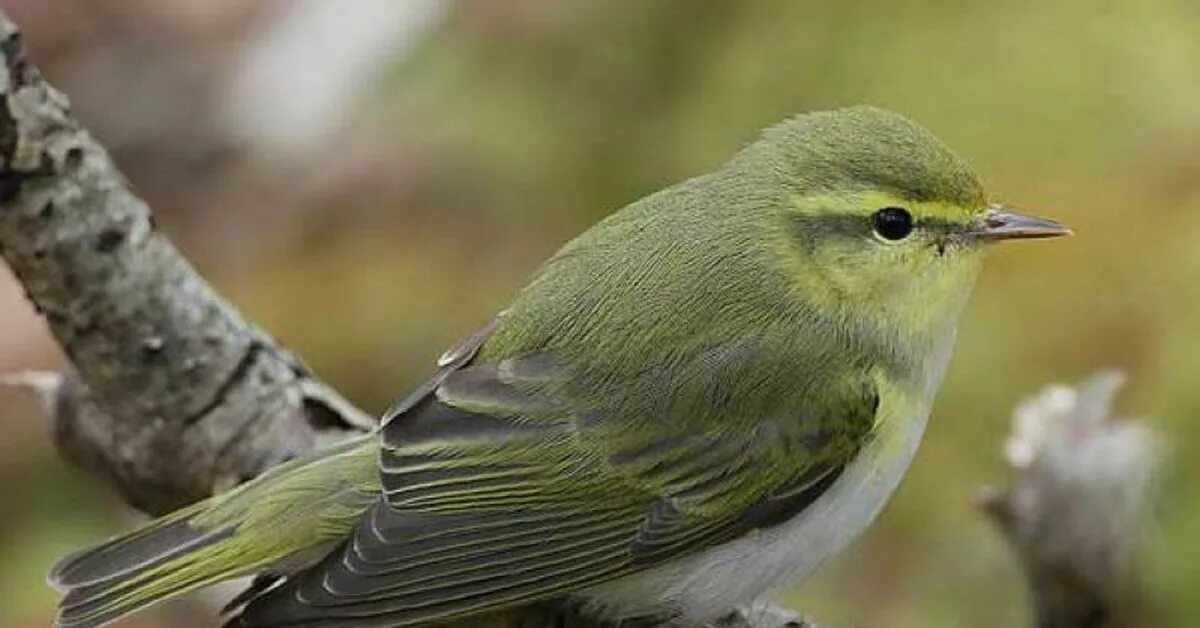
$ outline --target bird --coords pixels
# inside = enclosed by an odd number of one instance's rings
[[[48,578],[63,594],[56,621],[61,628],[103,625],[158,601],[235,577],[257,576],[227,608],[228,627],[427,626],[548,600],[563,600],[600,619],[661,618],[679,625],[701,625],[807,575],[865,531],[888,501],[915,455],[952,350],[956,326],[988,250],[997,242],[1069,235],[1068,227],[990,201],[972,168],[930,132],[902,115],[868,105],[797,115],[768,128],[720,167],[637,200],[596,223],[543,263],[505,309],[437,361],[431,376],[383,415],[376,430],[304,458],[285,463],[250,481],[60,561]]]

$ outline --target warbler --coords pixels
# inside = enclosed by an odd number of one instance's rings
[[[892,494],[916,451],[954,342],[956,324],[990,243],[1066,235],[1065,226],[991,204],[972,169],[926,130],[897,114],[866,106],[797,116],[769,129],[716,170],[644,197],[606,218],[555,253],[497,317],[439,360],[435,374],[385,415],[375,432],[268,472],[253,481],[61,561],[50,578],[64,592],[58,626],[99,625],[165,598],[234,577],[258,574],[254,584],[231,604],[229,626],[409,626],[460,619],[534,601],[564,598],[601,618],[655,617],[684,624],[706,622],[806,574],[865,530]]]

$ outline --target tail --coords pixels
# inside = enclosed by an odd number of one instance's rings
[[[233,490],[165,516],[136,531],[66,557],[55,566],[48,577],[52,585],[64,592],[56,625],[62,628],[99,626],[167,598],[236,577],[302,561],[303,557],[320,558],[312,553],[344,537],[379,495],[377,435],[372,434],[322,452],[316,457],[287,463]]]

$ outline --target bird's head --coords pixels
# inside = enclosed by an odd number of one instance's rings
[[[815,306],[844,318],[859,319],[911,338],[930,337],[953,323],[977,275],[983,252],[993,243],[1018,239],[1055,237],[1071,233],[1057,222],[1023,215],[990,202],[971,168],[924,128],[897,114],[866,106],[799,116],[765,131],[763,138],[734,159],[734,168],[747,167],[773,180],[780,199],[774,249],[782,251],[787,271],[800,295]]]

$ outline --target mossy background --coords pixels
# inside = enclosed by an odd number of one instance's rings
[[[797,112],[866,102],[897,110],[925,124],[975,165],[995,199],[1067,222],[1078,234],[1070,240],[1014,246],[992,256],[960,328],[959,343],[923,448],[895,499],[861,542],[780,599],[830,626],[1007,628],[1026,624],[1026,600],[1015,561],[995,531],[971,506],[976,487],[1008,478],[999,450],[1014,402],[1051,381],[1075,382],[1101,367],[1120,366],[1131,374],[1120,409],[1147,418],[1168,437],[1173,452],[1160,528],[1149,543],[1145,567],[1155,609],[1146,626],[1192,626],[1200,612],[1200,384],[1200,4],[1188,0],[842,1],[643,2],[518,0],[505,3],[458,2],[417,47],[388,65],[353,114],[355,128],[312,153],[286,156],[289,177],[344,176],[336,194],[242,196],[226,205],[201,201],[177,210],[170,191],[156,191],[161,222],[218,288],[365,409],[380,410],[425,375],[439,352],[502,307],[539,261],[580,230],[637,197],[718,165],[762,127]],[[132,518],[104,486],[59,461],[35,406],[4,393],[0,454],[0,626],[46,625],[56,596],[41,581],[53,558],[73,546],[128,527]],[[183,603],[127,622],[129,626],[210,625],[207,606]],[[62,364],[44,337],[35,348],[4,359],[5,370]],[[365,135],[374,150],[354,153],[373,178],[327,172]],[[258,156],[249,175],[269,179],[285,168]],[[208,188],[224,184],[229,169],[197,172]],[[244,229],[246,215],[269,214],[257,229]],[[0,320],[0,342],[19,333]],[[226,240],[234,230],[244,244],[233,250]],[[117,153],[137,172],[137,155]],[[1,307],[27,308],[14,298]]]

